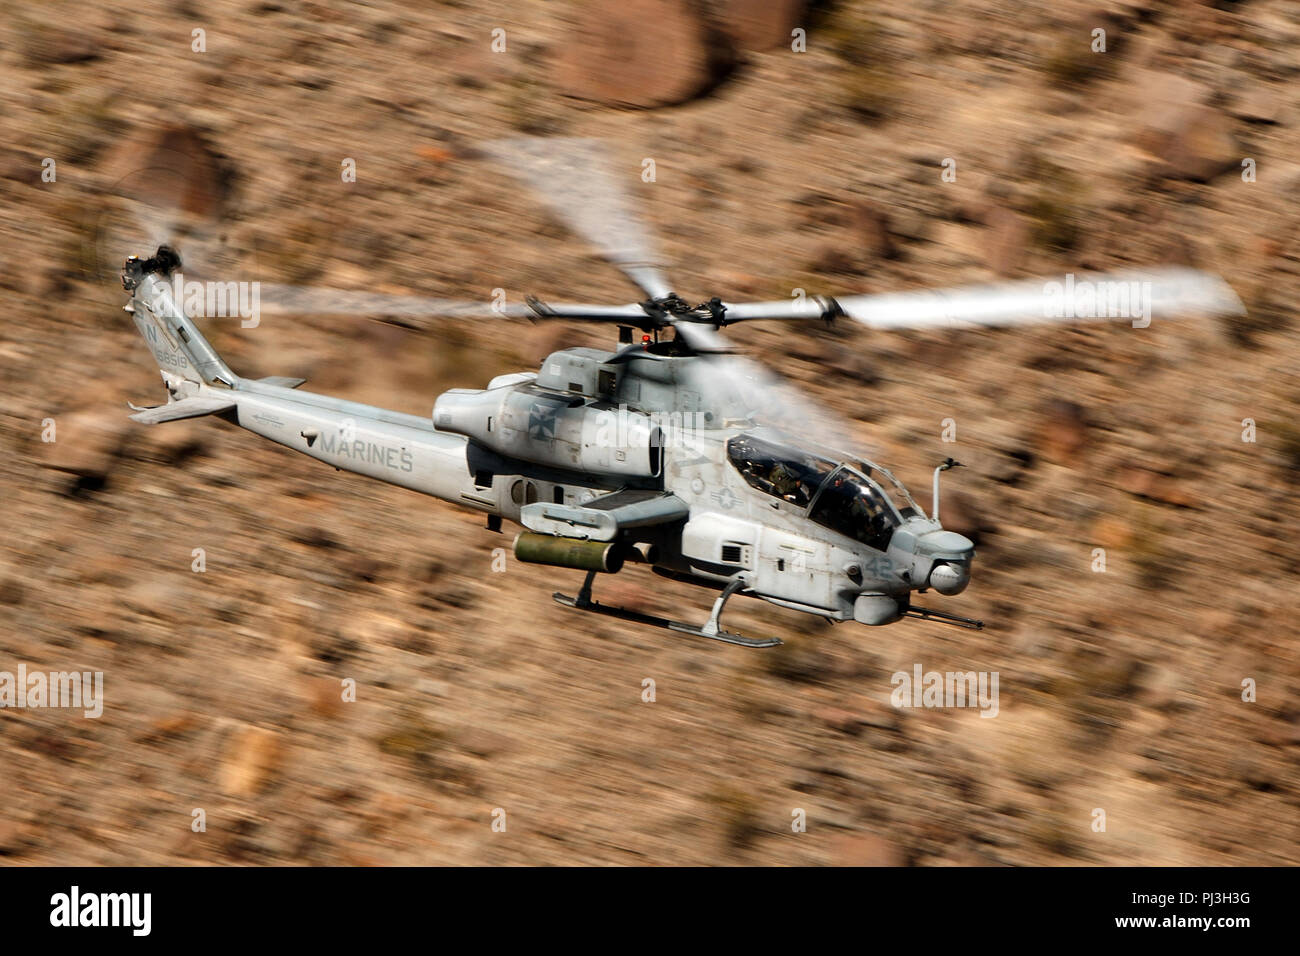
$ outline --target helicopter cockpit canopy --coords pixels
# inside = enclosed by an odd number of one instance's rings
[[[732,438],[728,443],[728,452],[731,462],[752,487],[801,507],[809,505],[825,479],[836,467],[836,462],[793,447],[746,433]]]
[[[893,531],[905,516],[922,513],[904,487],[886,470],[867,462],[855,460],[837,462],[826,456],[799,448],[792,442],[788,443],[750,431],[732,438],[727,445],[730,461],[752,487],[802,508],[808,508],[810,520],[883,552]],[[902,504],[898,505],[877,481],[886,480]]]
[[[823,484],[813,503],[809,516],[814,522],[880,551],[886,550],[893,531],[901,522],[899,513],[878,485],[847,464],[836,469]]]

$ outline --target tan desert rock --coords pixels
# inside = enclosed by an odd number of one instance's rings
[[[123,447],[130,423],[127,417],[127,409],[115,406],[105,406],[49,416],[53,421],[53,442],[41,441],[41,432],[45,429],[38,423],[33,423],[34,437],[38,459],[45,467],[71,473],[84,478],[104,478],[110,473]]]
[[[282,744],[278,733],[262,727],[247,726],[235,732],[228,743],[220,770],[220,785],[223,791],[230,796],[247,798],[254,796],[262,790],[279,768],[282,758]]]
[[[805,16],[806,0],[722,0],[714,12],[719,28],[729,36],[737,49],[748,52],[757,52],[785,47],[788,51],[793,40],[792,31],[797,27],[809,28]]]
[[[570,96],[616,106],[651,107],[686,102],[705,90],[717,76],[708,23],[684,0],[627,0],[617,5],[590,4],[579,8],[575,35],[563,45],[555,68],[556,87]]]

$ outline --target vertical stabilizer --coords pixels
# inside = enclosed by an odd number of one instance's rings
[[[133,294],[127,308],[164,375],[178,376],[193,383],[232,388],[237,386],[237,378],[174,300],[167,278],[180,264],[179,256],[163,245],[152,258],[142,260],[134,255],[126,260],[122,276],[124,288]]]

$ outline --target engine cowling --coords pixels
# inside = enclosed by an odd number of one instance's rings
[[[498,454],[539,464],[578,470],[586,473],[650,477],[661,475],[663,435],[649,415],[568,395],[525,385],[484,390],[452,389],[437,398],[432,415],[435,428],[463,435]]]

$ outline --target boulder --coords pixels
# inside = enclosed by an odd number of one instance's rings
[[[720,76],[725,66],[717,54],[717,42],[707,21],[685,0],[627,0],[617,5],[591,4],[578,8],[576,29],[570,41],[563,44],[554,70],[556,88],[567,95],[608,105],[641,108],[683,103],[706,91]]]
[[[127,410],[115,405],[50,416],[54,419],[54,442],[45,442],[37,435],[37,452],[40,463],[47,468],[68,472],[86,479],[105,480],[113,468],[123,447],[130,424],[127,418]]]
[[[1037,446],[1045,460],[1067,465],[1075,465],[1087,439],[1088,424],[1082,407],[1075,403],[1061,400],[1051,400],[1039,425]]]
[[[803,16],[807,5],[806,0],[720,0],[714,11],[718,26],[731,40],[736,49],[747,52],[757,52],[784,47],[788,50],[793,41],[792,32],[797,27],[809,28]]]
[[[195,217],[216,219],[229,189],[230,171],[203,131],[183,123],[169,123],[161,126],[144,129],[123,143],[114,151],[107,164],[108,175],[117,183],[115,192],[156,208],[184,212]]]
[[[886,839],[877,835],[868,833],[853,833],[838,837],[831,843],[832,865],[848,867],[891,867],[905,865],[903,854],[899,847]]]
[[[98,59],[104,54],[103,36],[85,22],[71,27],[47,23],[32,29],[24,51],[29,63],[35,66],[58,65],[90,62]]]
[[[1210,90],[1201,84],[1173,74],[1155,74],[1141,81],[1139,85],[1144,94],[1134,143],[1157,161],[1160,173],[1167,177],[1203,182],[1240,164],[1241,152],[1234,138],[1232,120],[1224,111],[1209,104]]]
[[[1231,120],[1220,110],[1207,106],[1197,106],[1180,115],[1165,143],[1162,154],[1169,173],[1176,177],[1198,182],[1207,182],[1217,175],[1240,165],[1240,152],[1233,137]]]
[[[996,207],[988,214],[988,235],[984,247],[987,266],[1000,276],[1008,276],[1014,274],[1022,264],[1031,239],[1029,224],[1025,217],[1014,211],[1003,207]]]
[[[16,856],[36,845],[35,830],[30,823],[11,820],[0,820],[0,856]]]
[[[850,204],[850,223],[855,249],[863,252],[871,260],[891,259],[896,257],[897,251],[891,232],[891,220],[887,211],[877,203],[864,200],[859,200]]]
[[[274,731],[262,727],[248,726],[235,732],[228,744],[220,770],[221,787],[226,794],[237,797],[252,797],[265,787],[280,765],[282,756],[282,746],[279,735]]]

